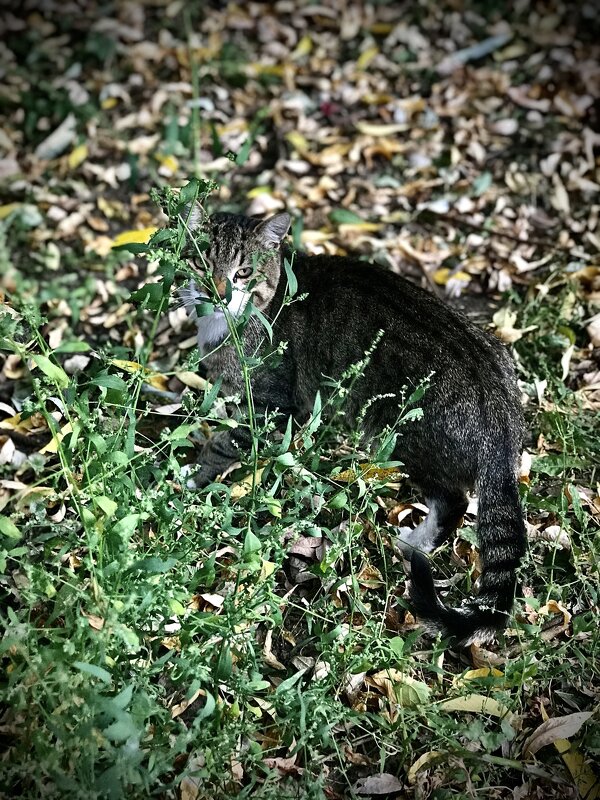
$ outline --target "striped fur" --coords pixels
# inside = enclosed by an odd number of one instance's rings
[[[410,390],[431,374],[430,385],[420,403],[424,416],[420,422],[403,426],[392,458],[402,461],[414,483],[421,488],[431,510],[429,517],[414,530],[399,530],[399,545],[412,561],[411,598],[418,616],[431,628],[464,643],[489,636],[505,624],[513,602],[517,569],[525,549],[525,532],[518,492],[517,465],[521,449],[523,422],[513,360],[503,345],[436,297],[391,272],[352,257],[294,255],[294,269],[302,302],[283,304],[286,282],[281,258],[291,256],[283,241],[291,219],[283,213],[263,222],[237,215],[217,214],[202,222],[197,214],[193,220],[209,233],[210,245],[198,267],[199,282],[210,283],[208,294],[220,287],[222,298],[228,280],[231,289],[252,294],[252,301],[274,324],[274,343],[287,342],[282,358],[252,372],[253,402],[258,413],[278,408],[283,425],[291,414],[298,421],[310,414],[317,390],[323,391],[324,376],[335,378],[365,355],[382,329],[383,333],[360,380],[355,383],[345,411],[350,425],[373,396],[384,398],[372,403],[362,423],[367,439],[395,422],[404,388]],[[427,554],[452,536],[467,506],[466,493],[475,488],[479,491],[478,537],[482,567],[479,594],[455,609],[445,607],[436,593]],[[246,426],[212,436],[202,452],[195,485],[208,483],[250,446]],[[225,392],[243,394],[240,363],[224,332],[222,346],[213,352],[202,348],[208,376],[222,378]],[[243,335],[244,352],[268,354],[269,347],[260,324],[252,318]],[[253,278],[240,279],[254,265]],[[187,302],[193,313],[194,301]]]

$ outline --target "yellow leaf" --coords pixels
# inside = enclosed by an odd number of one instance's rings
[[[47,429],[48,426],[45,419],[37,412],[23,420],[22,421],[20,412],[11,417],[6,418],[0,422],[0,428],[9,429],[14,430],[23,435],[27,435],[29,432]]]
[[[276,565],[275,563],[266,560],[262,560],[261,567],[260,579],[265,580],[275,571]]]
[[[385,93],[379,93],[367,92],[361,96],[360,101],[368,105],[381,105],[386,104],[390,102],[394,99],[392,95]]]
[[[568,740],[558,740],[554,743],[562,758],[570,772],[577,787],[580,795],[585,800],[599,800],[600,796],[600,783],[597,779],[596,775],[582,754],[576,749],[561,750],[559,745],[569,745]]]
[[[8,203],[10,204],[0,205],[0,220],[5,218],[14,211],[19,208],[23,204],[19,203]]]
[[[408,772],[407,777],[409,783],[413,785],[416,781],[418,772],[431,762],[436,761],[447,755],[439,751],[433,750],[423,754],[413,763]]]
[[[458,271],[452,274],[450,269],[445,267],[437,270],[433,275],[433,279],[436,284],[444,286],[447,284],[449,279],[458,280],[462,281],[466,283],[470,281],[472,277],[467,273],[462,271]]]
[[[351,469],[347,469],[338,474],[335,478],[336,481],[349,483],[353,481],[358,477],[356,472]]]
[[[68,165],[70,169],[75,169],[81,164],[85,161],[88,155],[88,148],[86,143],[83,143],[74,148],[69,154],[67,158]]]
[[[367,67],[376,55],[378,55],[379,51],[378,47],[374,46],[371,46],[361,53],[361,54],[357,60],[356,65],[358,69],[363,70]]]
[[[39,450],[40,454],[53,453],[57,453],[60,443],[66,434],[72,432],[72,427],[70,423],[66,423],[55,436],[54,435],[49,443]]]
[[[321,244],[333,238],[333,234],[318,230],[304,229],[301,234],[301,242],[304,244]]]
[[[312,51],[313,45],[311,37],[309,35],[305,35],[299,40],[298,44],[290,56],[292,60],[297,60],[307,55]]]
[[[147,243],[151,236],[158,228],[154,226],[135,230],[124,231],[116,236],[113,241],[113,247],[135,243]]]
[[[358,223],[341,223],[338,229],[341,236],[354,232],[374,232],[379,230],[383,227],[383,223],[362,222]]]
[[[175,376],[186,386],[203,391],[209,391],[212,385],[206,379],[195,373],[190,371],[182,371],[176,373]]]
[[[268,510],[271,515],[277,518],[281,518],[282,514],[282,506],[281,501],[275,498],[271,497],[264,498],[264,502]]]
[[[117,359],[111,359],[110,363],[116,367],[132,374],[141,371],[143,372],[143,378],[144,382],[161,391],[166,391],[168,388],[168,379],[162,374],[153,372],[137,362]]]
[[[134,373],[145,369],[142,365],[137,362],[130,361],[118,359],[111,359],[110,363],[118,368],[131,373]]]
[[[160,391],[168,391],[168,381],[166,377],[158,373],[155,373],[150,376],[144,379],[144,382],[156,389]]]
[[[248,474],[240,481],[232,486],[230,496],[232,501],[239,499],[250,493],[252,489],[252,474]],[[259,468],[255,474],[255,483],[257,486],[260,482],[264,468]]]
[[[371,33],[378,35],[386,35],[390,33],[393,29],[393,24],[388,22],[376,22],[371,25],[369,29]]]
[[[379,467],[368,462],[364,462],[359,465],[361,470],[360,477],[366,479],[399,477],[402,473],[397,467]],[[350,482],[355,480],[358,476],[354,470],[348,469],[337,475],[335,479],[342,482]]]
[[[104,110],[109,110],[117,105],[118,101],[117,97],[106,97],[101,103],[101,108]]]
[[[355,124],[358,131],[364,134],[376,137],[383,136],[387,136],[407,130],[408,126],[407,124],[394,123],[384,124],[371,123],[364,121],[359,121]]]
[[[179,166],[177,158],[173,155],[169,155],[155,154],[155,159],[164,167],[170,172],[172,173],[176,172]]]
[[[285,136],[286,140],[291,144],[294,149],[301,153],[309,149],[309,143],[303,135],[297,131],[289,131]]]
[[[258,196],[265,194],[272,194],[272,188],[268,186],[256,186],[247,192],[247,196],[250,200]]]
[[[272,65],[259,62],[248,64],[246,71],[250,76],[267,75],[271,75],[279,77],[283,76],[286,67],[282,64],[274,64]]]
[[[507,706],[492,698],[479,694],[472,694],[447,700],[440,703],[439,708],[445,711],[462,711],[472,713],[489,715],[501,718],[506,718],[514,728],[516,719]]]
[[[491,667],[483,667],[467,671],[463,674],[455,677],[452,683],[457,686],[461,685],[469,681],[491,677],[496,678],[500,678],[504,677],[503,672]]]

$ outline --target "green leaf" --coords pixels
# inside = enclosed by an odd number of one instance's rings
[[[65,342],[58,346],[53,352],[56,353],[77,353],[86,352],[90,350],[90,346],[87,342],[79,341],[72,341],[70,342]]]
[[[192,178],[186,185],[182,187],[179,193],[179,204],[183,206],[188,205],[196,201],[200,192],[200,183],[198,179]]]
[[[133,242],[120,245],[116,245],[111,248],[111,252],[127,251],[133,254],[141,254],[147,252],[149,248],[147,244],[143,243],[136,243]]]
[[[165,441],[169,441],[170,442],[185,439],[188,435],[194,431],[198,430],[198,424],[182,424],[173,430],[167,433],[164,437]]]
[[[147,573],[159,574],[168,572],[174,566],[178,563],[178,560],[174,558],[170,558],[163,560],[154,556],[152,556],[147,558],[141,559],[135,562],[129,569]]]
[[[143,519],[147,517],[147,514],[133,513],[124,517],[115,524],[113,528],[113,533],[122,538],[129,538],[136,530],[139,522]]]
[[[180,601],[175,598],[170,598],[168,601],[169,608],[172,613],[177,616],[184,616],[186,613],[186,608],[182,605]]]
[[[404,653],[405,646],[405,642],[403,638],[398,636],[390,638],[388,644],[393,653],[400,659],[403,657]]]
[[[246,534],[244,541],[243,548],[243,552],[242,550],[244,556],[252,555],[260,552],[262,548],[262,543],[258,538],[253,532],[249,530]]]
[[[327,503],[328,508],[333,509],[339,509],[347,507],[348,498],[346,492],[342,490],[329,499]]]
[[[133,684],[128,684],[130,685],[125,686],[123,690],[111,700],[111,704],[121,710],[123,710],[128,706],[131,701],[133,694]]]
[[[420,407],[408,410],[405,415],[400,419],[403,423],[405,422],[414,421],[422,419],[423,415],[423,411]]]
[[[172,228],[163,228],[156,231],[151,237],[149,241],[149,245],[156,245],[160,244],[164,242],[176,239],[178,234],[176,230]]]
[[[282,514],[282,505],[281,501],[273,497],[264,497],[264,504],[271,515],[277,518],[281,518]]]
[[[278,686],[275,692],[275,696],[283,694],[293,687],[302,677],[307,669],[303,668],[289,678],[281,682]]]
[[[65,389],[69,384],[69,378],[62,368],[43,355],[36,354],[32,355],[32,359],[42,372],[54,382],[59,387]]]
[[[199,416],[205,415],[212,407],[216,399],[222,383],[222,379],[220,376],[205,394],[202,402],[198,411]]]
[[[284,436],[282,441],[280,445],[280,449],[282,454],[286,452],[289,448],[291,443],[292,434],[293,419],[291,415],[288,420]]]
[[[219,680],[224,680],[230,677],[233,669],[233,664],[230,647],[226,644],[223,644],[216,666],[216,675]]]
[[[306,431],[306,435],[309,436],[316,432],[321,423],[321,416],[322,404],[320,392],[317,391],[314,402],[313,409],[309,424],[307,426]]]
[[[73,666],[83,672],[98,678],[106,684],[110,684],[112,681],[112,677],[108,671],[96,665],[79,661],[74,661]]]
[[[122,741],[139,736],[139,732],[132,717],[128,714],[124,714],[121,718],[116,721],[103,730],[104,735],[109,739],[113,741]]]
[[[99,374],[92,379],[91,379],[90,383],[96,386],[126,392],[127,390],[127,385],[121,377],[110,374],[106,371]]]
[[[131,293],[130,298],[136,302],[138,302],[151,310],[156,311],[160,310],[164,301],[165,293],[163,283],[151,283],[143,286],[139,289]]]
[[[252,314],[257,317],[265,329],[270,342],[272,343],[273,339],[273,332],[272,325],[266,317],[256,306],[252,306]]]
[[[216,702],[213,696],[207,691],[205,693],[205,704],[203,708],[195,715],[195,720],[201,720],[208,717],[212,716],[215,710],[216,706]]]
[[[407,675],[403,675],[401,681],[397,683],[394,680],[394,691],[400,705],[406,707],[412,707],[426,704],[429,700],[431,691],[425,683],[417,680]]]
[[[296,464],[294,457],[292,453],[288,451],[283,453],[276,457],[275,461],[283,466],[288,467],[292,467]]]
[[[328,215],[331,222],[337,225],[362,223],[364,220],[357,214],[347,209],[341,208],[332,210]]]
[[[113,517],[116,511],[117,511],[118,505],[117,503],[104,495],[101,495],[95,498],[95,502],[101,509],[108,518]]]
[[[284,258],[284,267],[287,279],[288,285],[287,294],[292,298],[297,292],[298,288],[298,284],[297,279],[293,271],[292,263],[286,258]]]
[[[0,515],[0,533],[10,539],[17,540],[21,538],[22,534],[14,523],[6,516]]]

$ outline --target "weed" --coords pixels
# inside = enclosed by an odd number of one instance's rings
[[[382,772],[399,776],[409,791],[425,770],[438,797],[497,797],[495,785],[519,786],[526,780],[569,783],[569,776],[549,747],[537,766],[522,752],[526,734],[539,724],[540,705],[553,717],[592,708],[598,660],[597,604],[598,546],[586,493],[597,462],[596,422],[580,412],[579,400],[561,378],[561,359],[570,338],[548,304],[563,308],[571,287],[561,287],[543,303],[531,300],[519,310],[524,324],[539,327],[518,349],[534,442],[543,434],[545,453],[535,459],[526,498],[530,517],[542,532],[555,526],[569,539],[570,549],[560,549],[560,539],[535,538],[523,574],[527,598],[504,642],[510,657],[488,656],[502,669],[465,675],[459,658],[423,643],[405,613],[403,572],[386,514],[396,504],[401,472],[388,459],[398,427],[418,414],[419,392],[405,400],[396,427],[385,432],[368,468],[358,439],[347,449],[341,419],[345,393],[364,365],[356,365],[317,398],[309,421],[277,437],[273,419],[250,415],[238,423],[249,425],[254,445],[246,463],[226,480],[195,492],[186,487],[181,467],[193,448],[190,436],[207,425],[224,426],[215,387],[186,392],[177,416],[161,417],[147,392],[158,372],[152,349],[174,285],[179,282],[185,222],[155,234],[148,255],[159,260],[158,281],[133,292],[145,340],[134,364],[132,352],[108,341],[94,351],[76,336],[53,348],[45,332],[53,297],[64,299],[73,287],[68,272],[36,298],[30,278],[19,272],[10,312],[2,316],[0,344],[23,369],[19,419],[10,424],[45,429],[52,447],[32,449],[16,467],[2,466],[2,478],[19,481],[21,490],[1,498],[2,643],[5,754],[0,764],[3,785],[12,796],[258,798],[352,796],[357,778]],[[212,187],[194,179],[178,196],[169,191],[162,198],[171,218]],[[598,754],[598,736],[589,725],[577,735],[578,752],[591,760]],[[553,612],[572,615],[571,630],[545,627]],[[68,373],[66,360],[78,351],[91,358],[84,370]],[[252,361],[240,349],[250,410]],[[80,310],[91,297],[91,284],[78,286]],[[301,302],[294,294],[293,265],[288,265],[289,302]],[[546,380],[545,404],[536,401],[539,380]]]

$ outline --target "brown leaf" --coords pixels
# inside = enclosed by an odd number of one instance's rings
[[[354,790],[358,795],[385,795],[400,791],[404,788],[402,782],[395,776],[390,773],[379,773],[379,774],[360,779],[355,783]]]
[[[541,724],[529,737],[523,745],[523,758],[529,758],[543,747],[554,742],[559,739],[567,739],[577,734],[586,721],[593,716],[593,712],[579,712],[568,715],[549,719]]]

